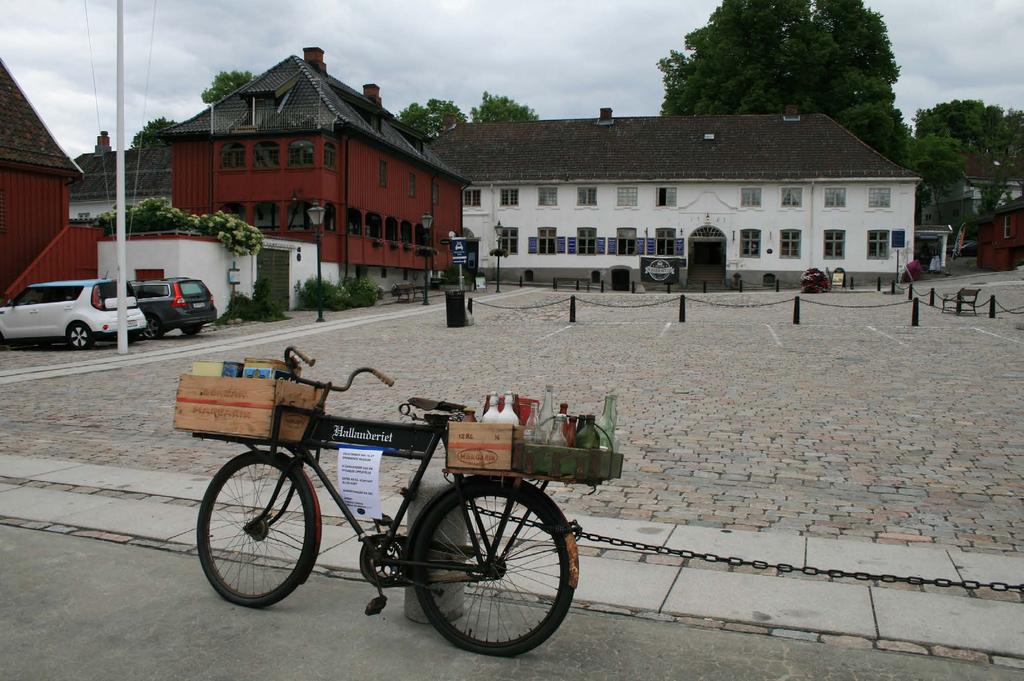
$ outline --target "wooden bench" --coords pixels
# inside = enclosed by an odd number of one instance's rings
[[[953,296],[942,296],[942,312],[950,312],[959,315],[965,313],[969,309],[972,315],[977,315],[977,299],[980,293],[980,289],[974,288],[962,288]]]
[[[409,282],[399,282],[392,285],[391,294],[396,300],[396,302],[410,302],[420,291],[420,287],[413,283]]]
[[[553,277],[553,289],[558,290],[560,283],[570,284],[576,290],[580,290],[580,283],[583,282],[586,291],[590,291],[591,283],[589,279],[583,279],[564,277]]]

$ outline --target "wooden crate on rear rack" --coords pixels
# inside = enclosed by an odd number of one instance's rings
[[[446,466],[449,469],[469,469],[479,471],[512,471],[513,455],[514,450],[522,447],[523,429],[519,425],[471,422],[452,422],[449,426]]]
[[[543,444],[525,443],[519,454],[513,461],[513,469],[527,476],[534,475],[561,481],[589,484],[596,484],[622,476],[623,454],[612,450],[571,448]]]
[[[181,375],[175,404],[174,427],[181,430],[224,435],[235,435],[248,438],[269,439],[272,431],[274,407],[280,404],[311,409],[318,406],[322,392],[308,386],[284,380]],[[279,436],[282,442],[296,442],[301,440],[309,420],[309,416],[293,413],[283,413]]]

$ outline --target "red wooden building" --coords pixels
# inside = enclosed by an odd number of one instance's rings
[[[164,137],[172,146],[172,204],[177,207],[198,214],[219,210],[235,213],[269,235],[314,240],[307,210],[315,202],[325,207],[322,259],[342,277],[369,275],[389,279],[412,278],[424,269],[424,258],[417,249],[428,245],[438,249],[429,267],[436,272],[450,263],[447,249],[438,245],[452,231],[461,234],[461,189],[467,182],[432,153],[423,134],[401,123],[382,106],[379,86],[367,84],[360,93],[328,74],[321,48],[305,48],[303,59],[292,55],[198,115],[165,131]],[[422,216],[428,213],[433,217],[429,235],[423,226]]]
[[[68,227],[69,184],[81,176],[81,172],[58,145],[4,64],[0,59],[0,294],[13,296],[26,284],[39,280],[96,277],[96,241],[100,234],[98,230]]]
[[[977,266],[997,270],[1012,270],[1024,261],[1024,198],[1019,198],[995,209],[994,213],[979,220],[977,247]]]

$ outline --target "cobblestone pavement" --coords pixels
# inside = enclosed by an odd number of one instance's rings
[[[577,294],[577,324],[568,324],[568,292],[513,290],[512,295],[477,297],[475,327],[447,329],[440,297],[429,313],[212,354],[211,360],[279,355],[290,341],[320,360],[307,376],[338,380],[357,366],[373,365],[398,379],[393,389],[361,376],[351,394],[331,397],[329,411],[357,417],[398,418],[397,404],[415,394],[472,403],[491,390],[509,390],[538,397],[548,382],[573,413],[597,413],[607,392],[619,394],[619,437],[627,462],[621,479],[595,489],[554,485],[548,490],[571,513],[896,543],[930,543],[984,552],[1024,553],[1024,330],[1024,315],[956,317],[922,306],[921,327],[911,328],[907,297],[864,292],[802,296],[801,325],[792,325],[792,293],[688,294],[686,324],[678,323],[679,295]],[[170,427],[177,377],[190,369],[192,358],[171,358],[148,365],[4,385],[0,411],[0,452],[212,474],[238,447],[195,439]],[[173,336],[138,346],[139,353],[238,339],[270,329],[302,328],[314,315],[299,312],[291,322],[235,327],[191,338]],[[0,372],[101,356],[56,350],[0,351]],[[1024,308],[1022,273],[979,275],[985,301],[992,293],[1006,309]],[[386,486],[393,490],[405,481],[409,467],[402,461],[386,468]],[[927,282],[946,294],[973,282],[968,279]],[[379,309],[329,314],[332,321],[381,313]],[[521,308],[557,301],[554,305],[526,310],[501,309],[487,304]],[[411,311],[418,306],[395,305],[386,311]],[[857,310],[824,305],[864,306]]]

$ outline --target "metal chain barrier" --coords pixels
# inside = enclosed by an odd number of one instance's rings
[[[481,301],[477,299],[473,301],[474,305],[482,306],[506,310],[517,310],[515,311],[538,309],[552,306],[564,303],[569,302],[571,298],[565,298],[563,299],[547,303],[543,303],[530,306],[519,307],[498,305]]]
[[[610,308],[634,308],[651,307],[673,303],[678,303],[678,299],[673,297],[668,299],[651,303],[645,303],[621,305],[606,303],[601,303],[581,297],[577,297],[577,302],[583,304],[587,304],[595,306]]]
[[[1010,314],[1024,314],[1024,306],[1017,308],[1010,309],[1006,308],[1001,304],[997,300],[995,305],[1002,312]]]
[[[715,307],[736,308],[753,308],[768,307],[791,302],[795,299],[791,298],[767,303],[733,304],[729,303],[718,303],[708,300],[703,300],[693,297],[688,297],[686,302],[695,302]]]
[[[881,308],[912,304],[912,300],[905,300],[900,302],[871,305],[841,305],[823,302],[805,297],[800,300],[805,303],[828,307],[850,309],[866,309]]]
[[[812,576],[823,575],[833,579],[850,578],[860,581],[876,581],[884,583],[905,583],[917,586],[957,587],[972,590],[986,588],[998,592],[1015,592],[1024,593],[1024,583],[1014,584],[1003,582],[980,582],[976,580],[952,580],[944,578],[927,578],[915,576],[899,576],[886,573],[874,573],[821,568],[810,566],[799,567],[786,563],[776,563],[681,549],[674,549],[661,545],[655,545],[585,532],[574,519],[566,526],[551,526],[513,515],[510,520],[549,532],[572,533],[577,540],[581,539],[644,552],[677,557],[688,560],[695,559],[711,563],[723,563],[733,567],[748,566],[758,570],[776,569],[780,574],[797,573]],[[484,509],[476,509],[480,514],[498,518],[504,516],[501,512]]]

